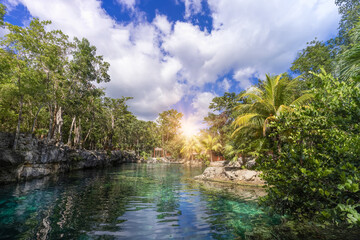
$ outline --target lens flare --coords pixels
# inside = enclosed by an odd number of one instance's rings
[[[182,120],[181,124],[181,128],[182,136],[183,134],[186,138],[190,138],[197,134],[199,130],[199,128],[194,122],[187,120]]]

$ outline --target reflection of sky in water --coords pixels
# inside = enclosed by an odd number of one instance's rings
[[[198,168],[188,168],[177,165],[138,165],[134,164],[106,170],[92,170],[75,172],[59,177],[41,179],[15,185],[7,185],[0,189],[0,239],[11,238],[36,238],[47,237],[53,239],[63,238],[147,239],[231,239],[243,236],[257,226],[267,226],[275,224],[278,219],[269,217],[263,214],[253,201],[242,200],[229,191],[213,191],[209,186],[188,181],[191,177],[200,173],[202,169]],[[250,190],[245,194],[239,195],[247,196],[255,194]]]

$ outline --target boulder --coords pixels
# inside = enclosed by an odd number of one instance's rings
[[[203,180],[212,179],[221,179],[225,177],[225,171],[224,167],[208,167],[204,170],[203,174],[196,177],[194,178],[201,179],[205,179]]]
[[[195,179],[202,180],[215,180],[234,182],[239,183],[243,183],[253,185],[262,185],[265,183],[264,182],[260,177],[261,172],[259,171],[250,170],[246,169],[242,169],[239,167],[229,167],[229,165],[225,164],[225,167],[209,167],[204,170],[203,174],[195,177]]]
[[[225,161],[216,161],[214,162],[210,162],[209,168],[210,167],[223,167],[228,163]]]

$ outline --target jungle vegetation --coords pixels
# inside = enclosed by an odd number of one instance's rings
[[[336,0],[341,17],[338,36],[325,42],[315,39],[299,52],[289,71],[279,75],[268,74],[247,90],[239,93],[226,93],[222,96],[214,98],[210,106],[212,110],[204,120],[209,127],[196,136],[187,140],[181,134],[181,113],[173,109],[160,113],[156,122],[139,120],[128,109],[127,102],[132,100],[131,95],[117,99],[106,97],[103,89],[95,84],[111,81],[108,73],[109,63],[96,53],[96,48],[86,39],[70,38],[59,30],[47,32],[46,27],[52,22],[33,19],[28,27],[20,27],[4,22],[5,7],[0,4],[0,26],[9,30],[0,43],[0,131],[15,132],[14,148],[15,150],[20,132],[32,134],[49,142],[66,144],[71,147],[104,150],[120,149],[134,151],[146,157],[150,155],[155,147],[161,146],[167,155],[177,158],[206,161],[212,161],[214,154],[229,160],[236,160],[240,157],[253,156],[257,162],[256,169],[263,171],[263,178],[268,184],[268,195],[260,201],[276,213],[284,214],[294,219],[329,224],[352,226],[360,226],[360,193],[359,189],[360,173],[360,35],[360,2],[356,0]]]
[[[251,156],[257,159],[256,169],[263,171],[262,177],[268,184],[268,195],[261,199],[262,204],[270,208],[273,212],[286,215],[290,218],[302,221],[351,227],[360,225],[360,151],[360,81],[360,1],[336,0],[341,17],[338,36],[325,42],[314,40],[308,43],[307,47],[299,52],[289,71],[280,75],[267,75],[246,91],[239,93],[225,93],[224,96],[214,98],[210,107],[220,114],[209,113],[205,120],[209,126],[207,131],[222,141],[223,147],[220,153],[228,159],[236,160],[242,156]]]

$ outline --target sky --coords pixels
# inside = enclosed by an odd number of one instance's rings
[[[131,111],[141,120],[155,120],[160,112],[174,108],[184,113],[183,123],[192,132],[202,126],[202,121],[209,111],[208,105],[215,96],[222,96],[224,92],[238,92],[248,88],[260,78],[264,78],[265,74],[278,74],[288,71],[298,52],[305,47],[306,43],[314,39],[327,40],[336,35],[339,21],[338,10],[333,0],[148,0],[3,0],[8,10],[5,20],[16,25],[27,26],[33,17],[52,21],[51,29],[59,29],[71,37],[86,38],[97,47],[97,54],[104,56],[105,61],[110,63],[111,82],[100,86],[106,88],[107,96],[117,98],[124,96],[135,97],[127,102]]]

